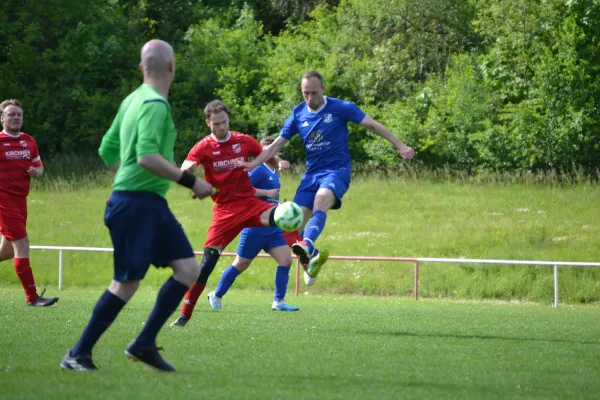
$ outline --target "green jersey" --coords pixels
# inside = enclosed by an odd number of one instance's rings
[[[142,84],[121,103],[117,114],[111,126],[104,136],[99,149],[99,155],[108,166],[120,160],[120,165],[114,179],[113,189],[121,191],[141,191],[152,192],[164,197],[171,186],[171,181],[153,174],[138,164],[138,159],[144,156],[152,154],[159,154],[171,163],[174,158],[174,145],[177,133],[172,118],[171,108],[168,102],[152,85]]]

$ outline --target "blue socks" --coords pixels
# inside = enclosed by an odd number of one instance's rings
[[[308,244],[310,249],[311,258],[314,252],[314,243],[323,231],[325,226],[327,215],[324,211],[318,210],[312,214],[312,218],[308,222],[305,228],[303,235],[304,239]]]
[[[112,323],[126,303],[126,302],[110,292],[107,289],[102,295],[96,304],[93,310],[92,315],[79,340],[75,346],[71,349],[71,356],[82,355],[90,355],[94,346],[101,336]]]
[[[289,280],[290,266],[278,266],[276,271],[275,280],[275,295],[274,297],[275,301],[280,301],[284,299],[286,294]],[[233,265],[230,265],[223,273],[215,291],[215,295],[220,298],[221,298],[225,295],[236,279],[240,275],[240,271],[236,269]]]
[[[276,271],[275,280],[275,291],[274,300],[278,302],[284,299],[285,297],[289,280],[290,266],[278,266]]]
[[[158,293],[156,303],[141,332],[135,341],[141,345],[154,345],[159,331],[178,306],[183,298],[188,289],[188,287],[171,277],[162,286]]]
[[[233,265],[230,265],[223,273],[215,291],[215,295],[220,298],[221,298],[225,295],[236,279],[240,275],[240,271],[236,269]]]

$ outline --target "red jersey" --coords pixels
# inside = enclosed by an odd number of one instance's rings
[[[247,172],[235,166],[237,162],[247,162],[250,156],[255,157],[262,152],[262,147],[258,141],[252,137],[238,132],[230,131],[227,139],[220,141],[215,138],[212,134],[197,142],[188,154],[185,161],[194,162],[204,167],[206,180],[214,187],[220,190],[212,198],[217,203],[225,203],[255,196],[255,191]]]
[[[37,144],[33,137],[21,131],[18,136],[13,136],[3,131],[0,134],[0,195],[5,194],[16,196],[26,196],[29,194],[30,182],[30,177],[27,172],[30,166],[38,167],[42,165],[38,150]]]

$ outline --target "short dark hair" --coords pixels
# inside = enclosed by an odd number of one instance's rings
[[[319,72],[312,70],[305,72],[302,76],[302,80],[313,78],[317,78],[320,82],[322,84],[323,84],[323,80],[322,76]]]
[[[227,107],[222,101],[218,100],[214,100],[210,102],[205,106],[204,111],[206,119],[210,119],[210,115],[214,114],[225,111],[224,112],[229,116],[229,111]]]
[[[16,99],[9,99],[2,101],[0,104],[0,114],[2,114],[7,107],[11,105],[18,106],[16,107],[22,108],[22,105],[20,101]]]
[[[263,137],[260,141],[260,144],[263,146],[267,146],[273,143],[277,137],[276,135],[271,135]]]

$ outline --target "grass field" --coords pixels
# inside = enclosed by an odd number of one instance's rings
[[[550,180],[548,184],[493,182],[457,183],[450,179],[382,178],[374,175],[354,180],[341,210],[330,213],[325,231],[319,240],[319,246],[329,248],[333,255],[346,255],[448,257],[581,261],[600,261],[600,213],[596,212],[600,190],[600,185],[585,183],[562,185]],[[48,178],[33,188],[29,201],[29,228],[32,245],[112,246],[102,218],[106,198],[110,192],[109,180],[52,180]],[[523,267],[423,264],[421,268],[420,296],[432,298],[517,299],[549,303],[553,300],[552,270],[547,267]],[[317,285],[310,289],[311,293],[371,294],[409,296],[412,292],[413,270],[410,264],[351,261],[330,261],[325,267]],[[104,285],[111,277],[111,254],[66,253],[64,283],[66,288]],[[188,191],[174,186],[168,197],[172,209],[183,224],[196,249],[201,250],[211,215],[211,201],[191,201]],[[590,268],[560,268],[560,300],[576,304],[600,300],[600,272]],[[275,266],[271,260],[260,260],[235,282],[238,289],[271,290]],[[58,253],[35,251],[31,257],[38,284],[56,288]],[[294,175],[282,177],[282,198],[292,199],[299,177]],[[11,263],[3,263],[0,269],[0,283],[18,285]],[[166,279],[167,272],[152,270],[144,284],[158,286]],[[224,258],[217,266],[209,284],[214,286],[231,259]],[[236,241],[226,251],[235,251]]]
[[[313,399],[587,399],[600,398],[600,329],[597,306],[569,306],[558,309],[538,305],[485,302],[412,301],[395,297],[353,296],[304,296],[290,301],[302,309],[295,313],[276,313],[270,310],[271,292],[232,291],[225,299],[223,312],[210,312],[204,296],[198,304],[194,318],[185,329],[164,328],[157,343],[165,348],[163,355],[178,368],[177,374],[159,374],[142,365],[124,359],[123,349],[142,327],[156,296],[156,290],[147,288],[140,291],[115,322],[93,352],[100,370],[91,374],[59,370],[59,362],[81,333],[101,290],[79,289],[63,292],[57,306],[47,309],[32,309],[25,306],[20,288],[1,288],[0,293],[0,399],[128,399],[132,398],[217,399],[280,399],[284,398]]]

